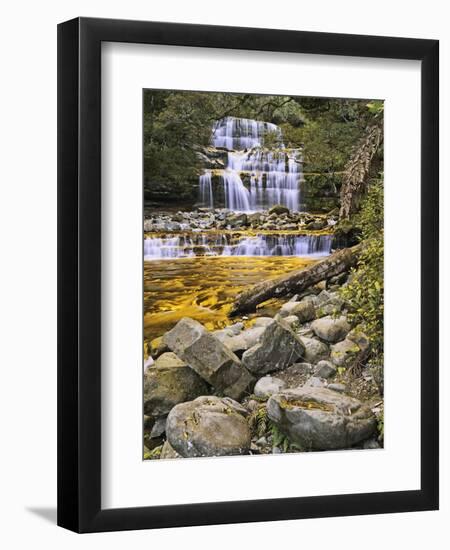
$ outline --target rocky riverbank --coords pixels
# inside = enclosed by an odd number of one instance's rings
[[[340,287],[347,284],[348,273],[344,273],[307,289],[300,295],[288,296],[273,316],[239,317],[222,329],[209,331],[199,322],[187,317],[183,318],[170,330],[150,343],[144,376],[144,458],[164,458],[260,454],[354,448],[378,448],[383,445],[379,429],[382,423],[383,401],[374,371],[364,365],[371,344],[361,328],[350,323],[346,304],[340,296]],[[195,219],[204,220],[210,213],[205,213]]]

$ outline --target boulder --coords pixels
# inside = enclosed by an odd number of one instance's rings
[[[232,351],[237,354],[241,354],[248,349],[252,347],[256,344],[263,333],[265,329],[264,327],[254,327],[240,333],[238,335],[223,339],[223,343]]]
[[[248,454],[251,442],[251,435],[249,425],[245,417],[247,410],[230,398],[221,398],[214,396],[202,396],[190,402],[180,404],[173,408],[168,417],[167,421],[166,432],[169,443],[173,449],[183,457],[219,456]]]
[[[264,327],[265,327],[273,321],[272,317],[256,317],[253,324],[253,328]]]
[[[249,371],[260,375],[283,369],[294,363],[303,357],[304,351],[304,346],[298,336],[284,322],[273,319],[272,323],[268,324],[261,336],[257,344],[245,352],[242,357],[242,363]]]
[[[295,315],[298,319],[301,324],[312,320],[316,318],[315,311],[315,307],[311,301],[303,301],[299,302],[288,302],[283,305],[279,312],[280,317],[285,317]]]
[[[230,350],[216,337],[205,329],[199,322],[189,318],[182,318],[173,329],[165,334],[163,339],[167,346],[186,362],[199,375],[224,395],[237,399],[241,398],[246,390],[252,385],[254,379],[241,363],[238,357]]]
[[[370,344],[369,339],[359,326],[356,327],[348,333],[346,339],[347,339],[357,344],[360,349],[365,351],[369,348]]]
[[[154,339],[153,339],[150,344],[150,352],[151,356],[155,359],[165,352],[169,351],[169,349],[165,344],[163,341],[163,337],[158,337]]]
[[[274,206],[270,208],[268,212],[270,216],[271,215],[274,214],[277,216],[279,216],[283,214],[289,214],[290,210],[286,206],[280,205],[274,205]]]
[[[317,363],[317,364],[316,368],[314,372],[314,375],[319,377],[320,378],[328,379],[329,378],[335,376],[336,373],[336,369],[332,363],[328,361],[322,360]]]
[[[189,401],[201,395],[205,395],[209,393],[209,388],[203,379],[174,353],[168,352],[160,356],[151,367],[147,369],[144,375],[144,413],[153,418],[164,416],[177,404],[185,401]]]
[[[348,339],[346,339],[331,346],[331,351],[330,356],[332,363],[338,367],[343,367],[347,368],[351,365],[360,351],[359,346],[354,342]]]
[[[175,451],[168,441],[165,441],[161,450],[160,459],[166,459],[183,458],[182,456]]]
[[[269,376],[266,376],[260,379],[259,379],[255,386],[254,390],[254,394],[258,397],[265,399],[269,397],[273,394],[278,392],[285,388],[286,385],[284,381],[278,378]]]
[[[313,363],[314,364],[321,360],[329,357],[330,352],[329,348],[326,344],[315,338],[311,338],[303,336],[300,336],[301,340],[305,347],[304,360],[309,363]]]
[[[318,337],[327,342],[334,343],[344,339],[350,330],[350,326],[347,321],[345,315],[338,318],[333,318],[328,316],[320,319],[316,319],[311,325],[311,328]]]
[[[232,228],[238,228],[244,226],[248,224],[247,215],[244,213],[235,213],[237,214],[232,214],[226,218],[227,225],[228,225]]]
[[[281,392],[270,397],[267,403],[267,412],[269,417],[289,439],[306,451],[311,450],[327,450],[349,448],[367,439],[373,435],[376,429],[376,418],[370,409],[359,401],[326,388],[303,387]]]
[[[283,320],[291,329],[295,331],[295,330],[299,328],[300,324],[298,317],[297,317],[294,315],[289,315],[291,316],[284,317]]]

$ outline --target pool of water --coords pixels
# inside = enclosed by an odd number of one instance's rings
[[[254,284],[283,274],[291,270],[302,268],[318,260],[311,258],[275,256],[263,257],[213,257],[204,257],[152,260],[144,262],[144,337],[147,342],[162,335],[176,324],[180,318],[187,316],[196,319],[210,329],[222,328],[242,318],[230,319],[228,315],[235,297],[238,293]],[[273,314],[280,305],[275,299],[263,304],[254,315]],[[252,314],[245,321],[250,321]]]

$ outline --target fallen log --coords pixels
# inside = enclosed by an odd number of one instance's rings
[[[231,316],[245,312],[254,311],[257,305],[269,299],[281,297],[290,293],[298,293],[319,282],[337,275],[346,271],[356,265],[357,260],[361,247],[361,243],[353,247],[340,250],[320,261],[303,269],[292,271],[275,279],[264,281],[253,286],[237,295],[230,313]]]

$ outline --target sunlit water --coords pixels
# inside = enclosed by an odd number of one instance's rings
[[[209,329],[221,328],[234,322],[227,315],[237,294],[243,290],[258,282],[275,277],[294,269],[299,269],[317,260],[309,258],[274,256],[266,257],[213,257],[184,258],[144,261],[144,336],[147,342],[160,336],[175,325],[181,317],[187,316],[198,320]],[[257,316],[275,312],[279,304],[275,300],[265,303],[258,311]]]

